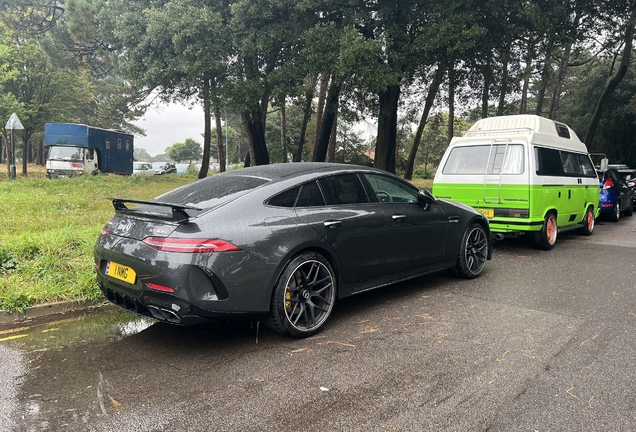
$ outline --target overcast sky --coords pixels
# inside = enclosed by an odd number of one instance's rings
[[[192,138],[202,144],[203,140],[202,134],[204,127],[204,121],[203,110],[201,106],[195,106],[192,108],[183,105],[175,104],[172,104],[159,107],[152,107],[148,109],[145,116],[134,124],[146,130],[146,136],[135,136],[134,146],[137,148],[143,148],[151,155],[156,155],[164,152],[166,148],[177,142],[184,142],[186,138]]]

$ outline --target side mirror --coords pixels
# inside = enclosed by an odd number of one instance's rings
[[[609,163],[609,159],[607,158],[603,158],[600,163],[600,167],[601,171],[607,171]]]
[[[425,189],[420,189],[417,196],[418,201],[425,204],[431,204],[436,202],[436,198],[429,191]]]

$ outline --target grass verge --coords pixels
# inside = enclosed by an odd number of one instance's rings
[[[101,294],[95,283],[95,274],[92,250],[101,228],[115,214],[109,197],[149,199],[182,185],[194,181],[197,177],[176,175],[150,177],[100,176],[48,180],[38,175],[26,177],[18,176],[17,181],[0,180],[0,214],[4,215],[0,231],[0,309],[7,311],[22,311],[27,307],[35,304],[66,300],[99,298]]]

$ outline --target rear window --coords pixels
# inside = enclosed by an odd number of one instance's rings
[[[519,144],[498,144],[494,145],[486,145],[459,147],[453,148],[443,169],[443,174],[452,175],[496,175],[505,174],[509,175],[522,174],[524,171],[524,147]]]
[[[215,175],[207,178],[181,187],[157,197],[153,201],[189,206],[198,207],[205,210],[233,200],[246,193],[261,186],[270,180],[255,177]]]

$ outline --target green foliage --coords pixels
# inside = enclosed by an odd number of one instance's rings
[[[176,143],[169,149],[167,153],[170,158],[176,162],[179,163],[183,161],[193,162],[201,159],[203,150],[200,143],[191,138],[187,138],[184,143]]]

